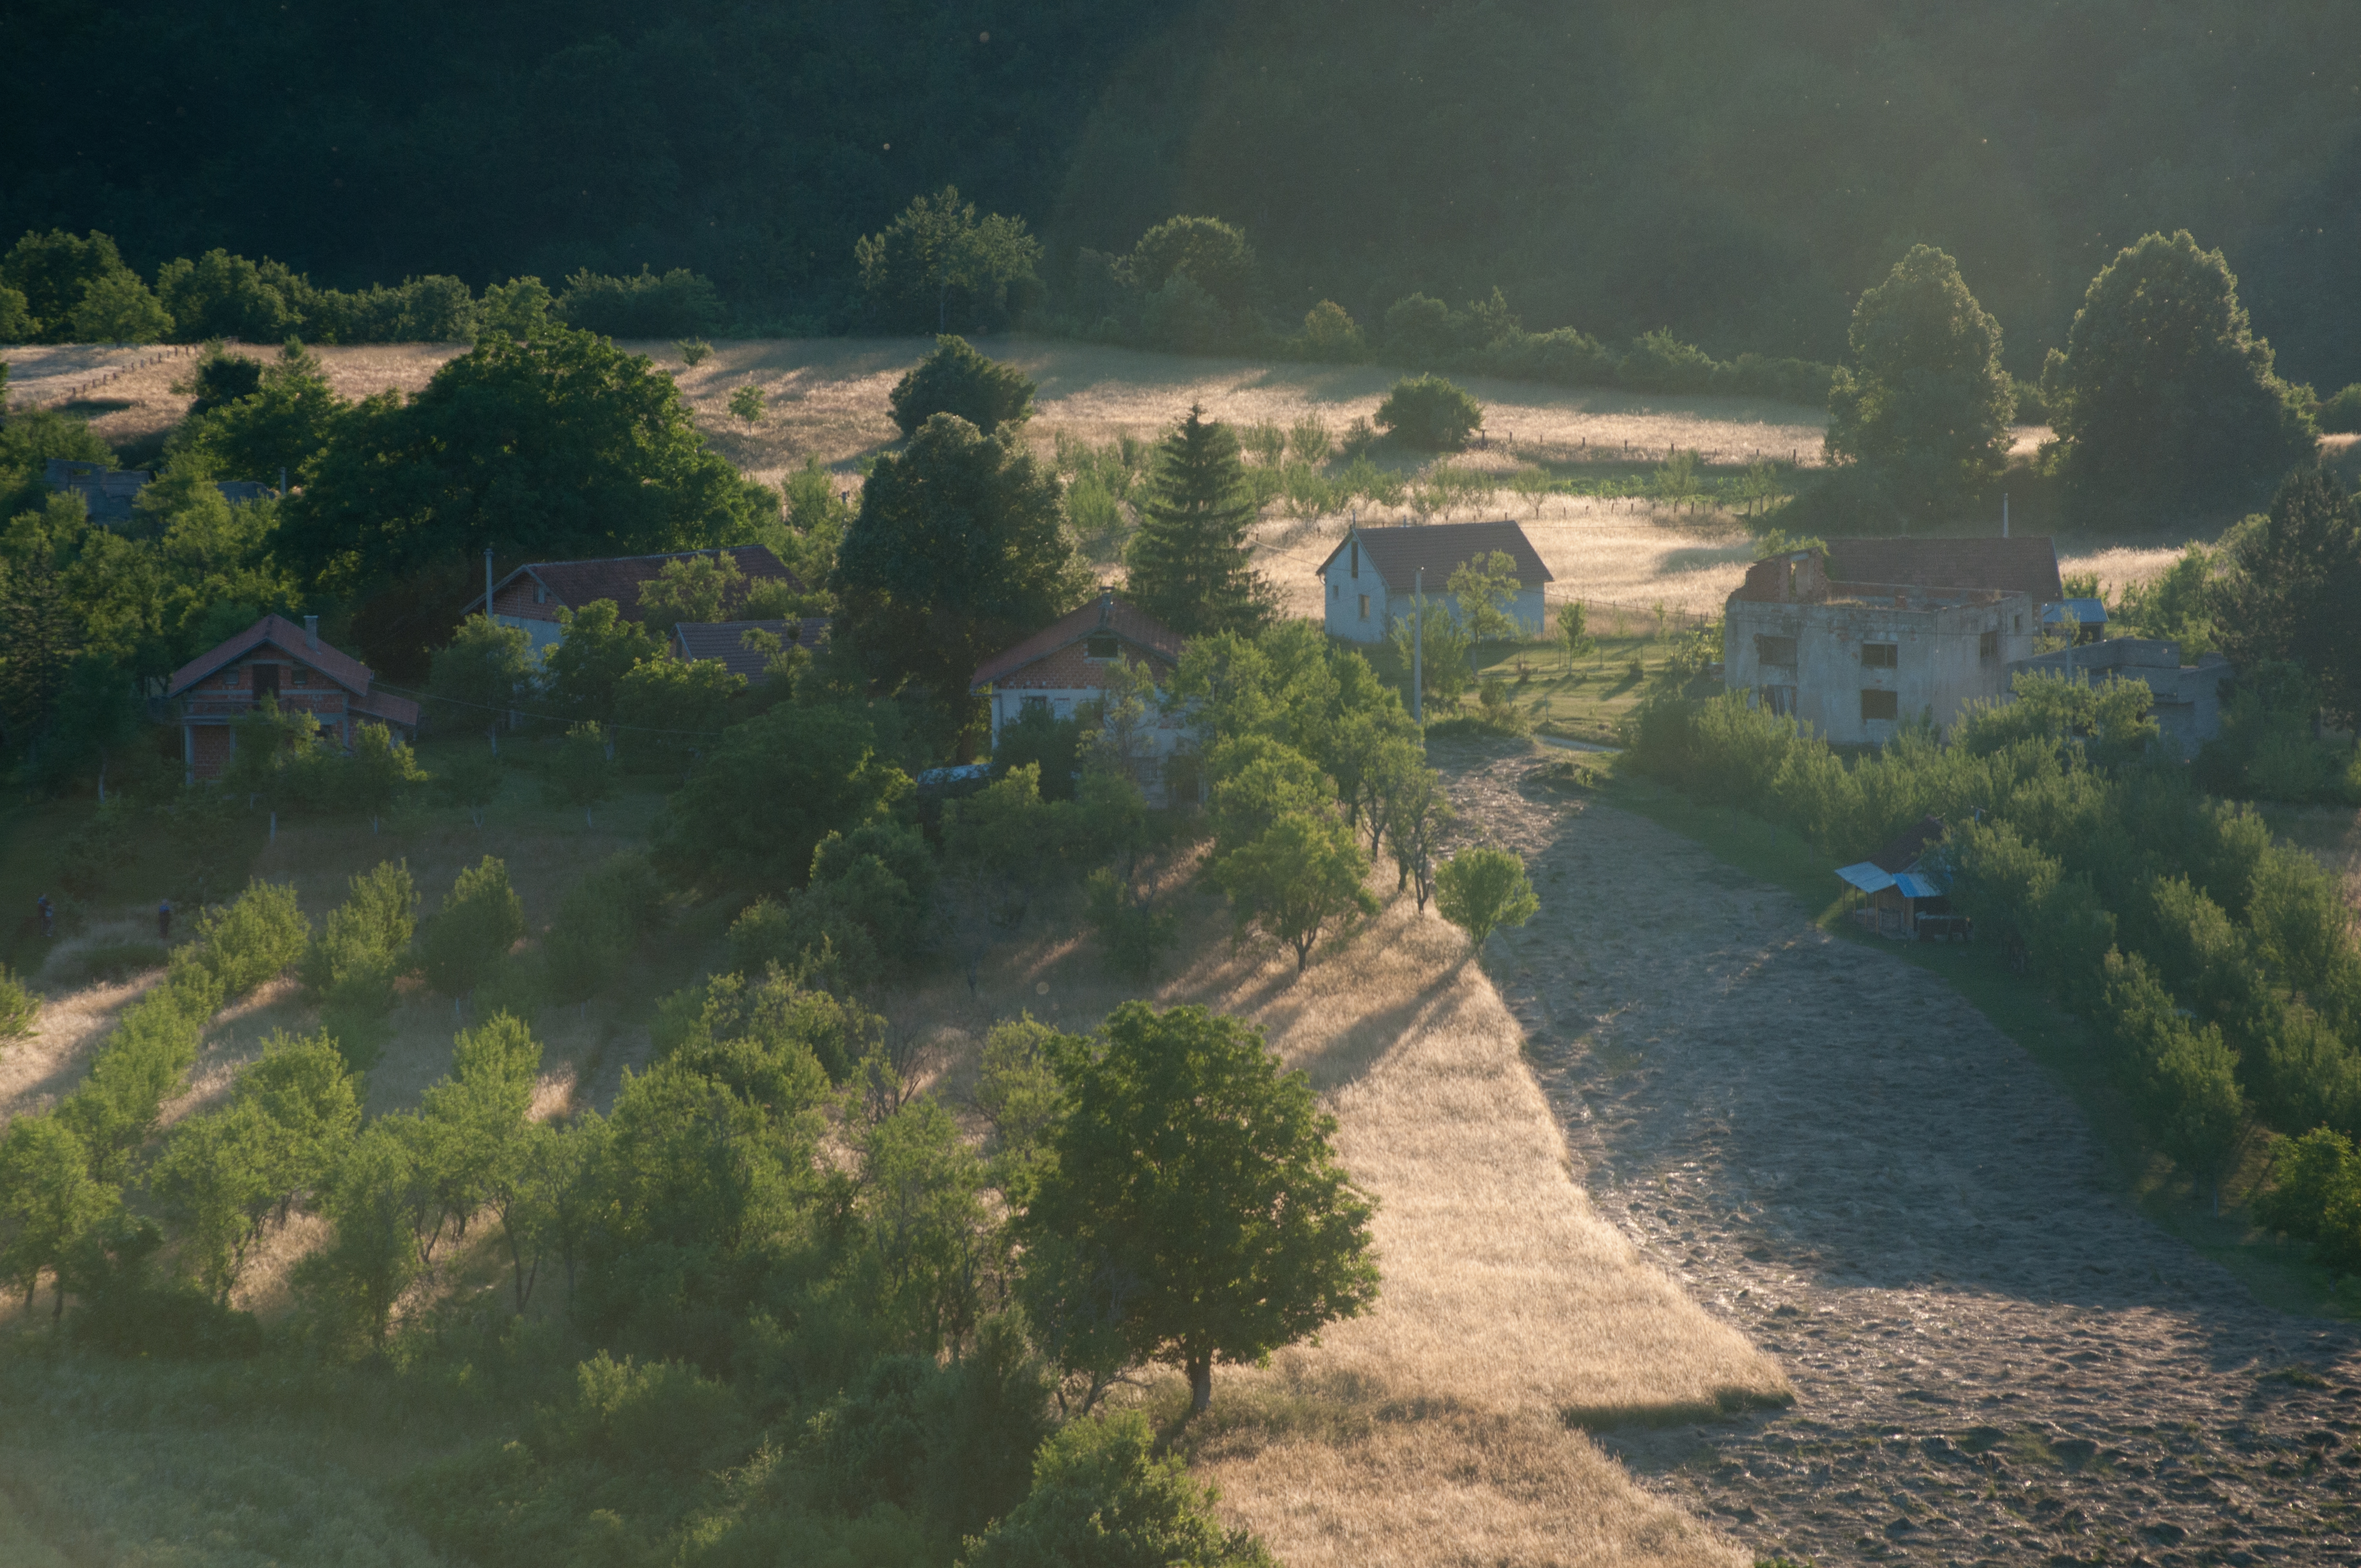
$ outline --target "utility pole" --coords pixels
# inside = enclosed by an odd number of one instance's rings
[[[2003,530],[2002,536],[2004,540],[2009,537],[2010,531],[2009,524],[2009,509],[2007,493],[2003,491]]]
[[[486,590],[484,598],[485,601],[484,617],[489,622],[493,617],[493,584],[494,573],[492,546],[487,545],[484,552]]]
[[[1422,728],[1422,567],[1414,570],[1413,624],[1413,674],[1411,701],[1413,720]]]

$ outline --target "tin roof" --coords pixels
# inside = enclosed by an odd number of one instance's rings
[[[1320,574],[1357,538],[1365,559],[1374,566],[1380,580],[1393,592],[1410,592],[1422,571],[1431,592],[1442,593],[1450,575],[1474,557],[1502,551],[1515,562],[1521,587],[1532,587],[1555,580],[1518,522],[1510,519],[1503,521],[1354,528],[1316,570]]]

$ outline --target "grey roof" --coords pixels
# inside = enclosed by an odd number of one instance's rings
[[[747,646],[743,639],[749,630],[760,630],[779,637],[784,646],[814,647],[826,641],[829,621],[825,618],[807,618],[800,620],[737,620],[714,623],[680,622],[674,628],[675,647],[684,661],[719,661],[727,672],[745,677],[750,683],[764,678],[768,655]]]
[[[2053,542],[2047,535],[1955,539],[1916,538],[1838,538],[1827,546],[1827,576],[1841,583],[1993,590],[2027,593],[2037,604],[2056,601],[2063,597]]]
[[[1498,552],[1507,553],[1516,564],[1521,587],[1532,587],[1555,580],[1518,522],[1507,519],[1500,521],[1354,528],[1317,569],[1320,574],[1357,538],[1365,559],[1376,568],[1378,577],[1392,592],[1410,592],[1422,570],[1429,591],[1441,594],[1450,575],[1473,557]]]
[[[93,462],[50,457],[45,464],[44,481],[52,490],[82,496],[90,521],[109,526],[133,521],[137,497],[153,478],[150,470],[109,470]],[[257,480],[217,481],[216,488],[231,504],[243,504],[273,497],[279,492]]]

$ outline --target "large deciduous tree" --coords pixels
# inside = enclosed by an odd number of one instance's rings
[[[1882,280],[1863,294],[1855,308],[1848,339],[1853,363],[1839,370],[1830,389],[1826,450],[1832,460],[1857,464],[1899,504],[1920,514],[1968,496],[1998,473],[2006,454],[2015,389],[2001,362],[2001,328],[1971,294],[1952,257],[1931,246],[1917,245]]]
[[[2170,236],[2153,233],[2119,253],[2092,280],[2071,327],[2066,350],[2051,350],[2042,378],[2043,395],[2062,446],[2074,506],[2095,521],[2127,523],[2257,500],[2275,477],[2312,455],[2317,437],[2275,373],[2269,344],[2254,335],[2234,277],[2220,251],[2202,251],[2186,229]]]
[[[914,435],[928,419],[939,412],[954,413],[974,424],[984,434],[991,435],[1003,424],[1023,423],[1031,414],[1035,383],[1015,366],[999,363],[978,352],[963,338],[954,335],[938,336],[936,349],[895,384],[888,400],[893,419],[906,438]]]
[[[2299,665],[2319,681],[2324,706],[2348,722],[2361,718],[2361,640],[2352,621],[2361,604],[2361,508],[2329,471],[2309,466],[2286,476],[2266,515],[2247,521],[2224,540],[2230,569],[2211,586],[2212,619],[2226,653],[2244,670],[2264,660],[2283,660]]]
[[[907,776],[879,752],[874,729],[856,712],[834,707],[782,707],[727,729],[706,762],[671,800],[668,828],[657,846],[658,858],[675,877],[743,886],[783,888],[801,883],[809,874],[815,850],[826,836],[880,819],[911,786]]]
[[[1187,418],[1159,443],[1138,531],[1128,548],[1126,598],[1186,637],[1228,630],[1250,634],[1271,619],[1276,597],[1250,564],[1245,539],[1257,514],[1234,433],[1225,423],[1204,420],[1202,408],[1193,404]]]
[[[832,585],[840,607],[834,635],[848,641],[873,677],[888,687],[921,686],[931,706],[964,726],[977,707],[968,690],[971,678],[983,660],[1057,619],[1087,595],[1089,583],[1062,525],[1057,479],[1007,434],[987,439],[963,418],[940,413],[928,420],[902,454],[882,457],[865,487],[860,511],[840,544]]]
[[[1008,317],[1010,286],[1030,280],[1043,252],[1021,219],[986,213],[980,219],[974,203],[961,202],[957,189],[947,186],[932,196],[921,194],[880,234],[858,239],[854,248],[862,286],[881,325],[906,330],[950,331],[955,319],[961,326],[1001,324]]]
[[[403,404],[388,393],[353,407],[313,466],[311,483],[292,502],[281,549],[324,590],[366,600],[419,573],[445,573],[450,589],[470,583],[486,548],[529,559],[635,554],[738,543],[777,524],[778,499],[704,445],[679,389],[648,360],[587,333],[557,331],[528,342],[490,336],[439,369],[425,389]],[[448,626],[418,619],[402,647],[432,641]]]
[[[1045,1244],[1064,1267],[1123,1300],[1115,1322],[1133,1356],[1177,1365],[1189,1377],[1194,1411],[1208,1406],[1214,1362],[1250,1363],[1370,1306],[1379,1285],[1367,1231],[1373,1202],[1352,1186],[1333,1151],[1334,1119],[1320,1112],[1304,1075],[1284,1070],[1252,1025],[1192,1005],[1159,1012],[1131,1001],[1107,1017],[1093,1050],[1064,1052],[1060,1067],[1069,1105],[1051,1139],[1052,1157],[1017,1225],[1024,1239]]]

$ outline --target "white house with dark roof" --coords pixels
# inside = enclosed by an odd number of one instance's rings
[[[1453,573],[1469,561],[1498,552],[1508,554],[1516,566],[1520,589],[1509,609],[1522,636],[1546,635],[1545,586],[1554,579],[1520,525],[1513,521],[1473,523],[1353,527],[1321,566],[1325,629],[1332,636],[1362,642],[1383,641],[1396,621],[1410,618],[1414,592],[1422,591],[1429,605],[1458,609],[1445,587]]]

